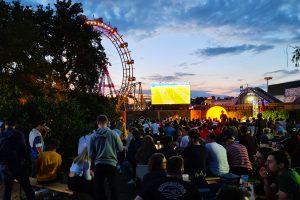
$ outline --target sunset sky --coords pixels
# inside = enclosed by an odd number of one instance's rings
[[[300,79],[300,71],[291,61],[294,46],[300,45],[300,0],[156,0],[75,0],[82,3],[85,15],[90,19],[102,17],[105,22],[117,27],[118,31],[129,45],[128,47],[135,62],[134,71],[137,81],[141,81],[145,93],[149,93],[151,83],[168,82],[191,82],[192,96],[237,96],[241,85],[257,86],[266,89],[266,82],[263,77],[270,76],[274,77],[268,84],[281,83]],[[109,70],[114,83],[118,87],[121,83],[121,77],[122,68],[117,52],[107,38],[103,37],[103,46],[112,65]],[[53,0],[22,0],[21,4],[44,4],[53,3]]]

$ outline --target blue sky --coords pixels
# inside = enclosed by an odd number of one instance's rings
[[[192,96],[208,96],[213,95],[220,96],[229,95],[237,97],[240,85],[258,86],[266,89],[265,76],[273,76],[269,84],[281,83],[300,79],[300,69],[295,67],[291,61],[293,46],[300,45],[300,0],[157,0],[75,0],[82,3],[85,15],[90,19],[102,17],[104,21],[118,28],[119,32],[128,43],[128,47],[135,62],[134,67],[134,74],[138,80],[142,82],[144,91],[149,91],[151,83],[164,82],[191,82]],[[121,83],[121,65],[117,52],[107,39],[103,37],[103,44],[112,66],[109,70],[114,83],[118,87]],[[23,4],[43,4],[52,3],[52,0],[23,0]]]

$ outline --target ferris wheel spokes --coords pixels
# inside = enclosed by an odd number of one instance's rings
[[[105,90],[108,86],[109,90],[109,95],[114,97],[114,93],[118,99],[118,102],[116,108],[117,111],[124,109],[125,111],[128,101],[129,96],[130,98],[130,91],[133,87],[132,83],[133,83],[137,80],[133,75],[133,67],[134,61],[131,57],[130,52],[128,49],[128,43],[123,40],[122,35],[119,34],[117,28],[112,27],[108,24],[104,23],[102,18],[97,19],[93,20],[87,20],[85,17],[86,24],[93,26],[95,29],[107,37],[112,43],[116,49],[118,53],[121,60],[122,68],[122,82],[119,90],[116,90],[108,72],[107,66],[101,71],[99,78],[98,91],[103,95]],[[108,84],[105,84],[105,80],[107,80]]]

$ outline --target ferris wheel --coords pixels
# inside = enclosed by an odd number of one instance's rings
[[[130,91],[132,88],[132,86],[136,79],[133,75],[133,67],[134,61],[131,57],[130,52],[128,49],[128,43],[123,40],[122,35],[118,34],[117,28],[112,27],[108,24],[104,23],[102,18],[92,20],[86,20],[86,24],[93,26],[95,30],[106,36],[111,42],[114,46],[118,53],[121,61],[122,69],[122,81],[120,89],[116,90],[112,81],[110,77],[107,64],[100,72],[99,77],[98,89],[100,93],[105,96],[104,92],[104,88],[108,86],[109,92],[110,97],[117,97],[118,101],[116,108],[117,112],[122,109],[126,109],[127,98],[130,96]],[[105,81],[107,78],[107,84]]]

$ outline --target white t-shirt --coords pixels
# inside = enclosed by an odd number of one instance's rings
[[[254,136],[255,132],[255,126],[249,126],[251,136]]]
[[[33,128],[30,133],[29,136],[29,143],[31,148],[34,147],[34,144],[33,144],[36,137],[41,137],[42,139],[42,135],[41,134],[37,129]],[[35,147],[43,147],[43,143],[41,142],[42,143],[35,144]]]
[[[159,133],[158,129],[159,131],[159,125],[160,124],[155,123],[151,124],[152,133],[154,134],[158,134]]]
[[[189,137],[190,136],[187,135],[183,136],[180,143],[180,147],[182,148],[186,148],[188,146],[189,142]]]
[[[80,137],[78,145],[78,155],[81,154],[85,147],[86,148],[88,149],[88,154],[90,151],[89,152],[90,144],[91,134],[87,134],[89,135],[85,135],[81,137]]]
[[[208,155],[208,168],[213,175],[218,176],[220,175],[229,173],[229,165],[228,163],[226,149],[221,145],[215,142],[213,142],[205,145],[206,150]]]

